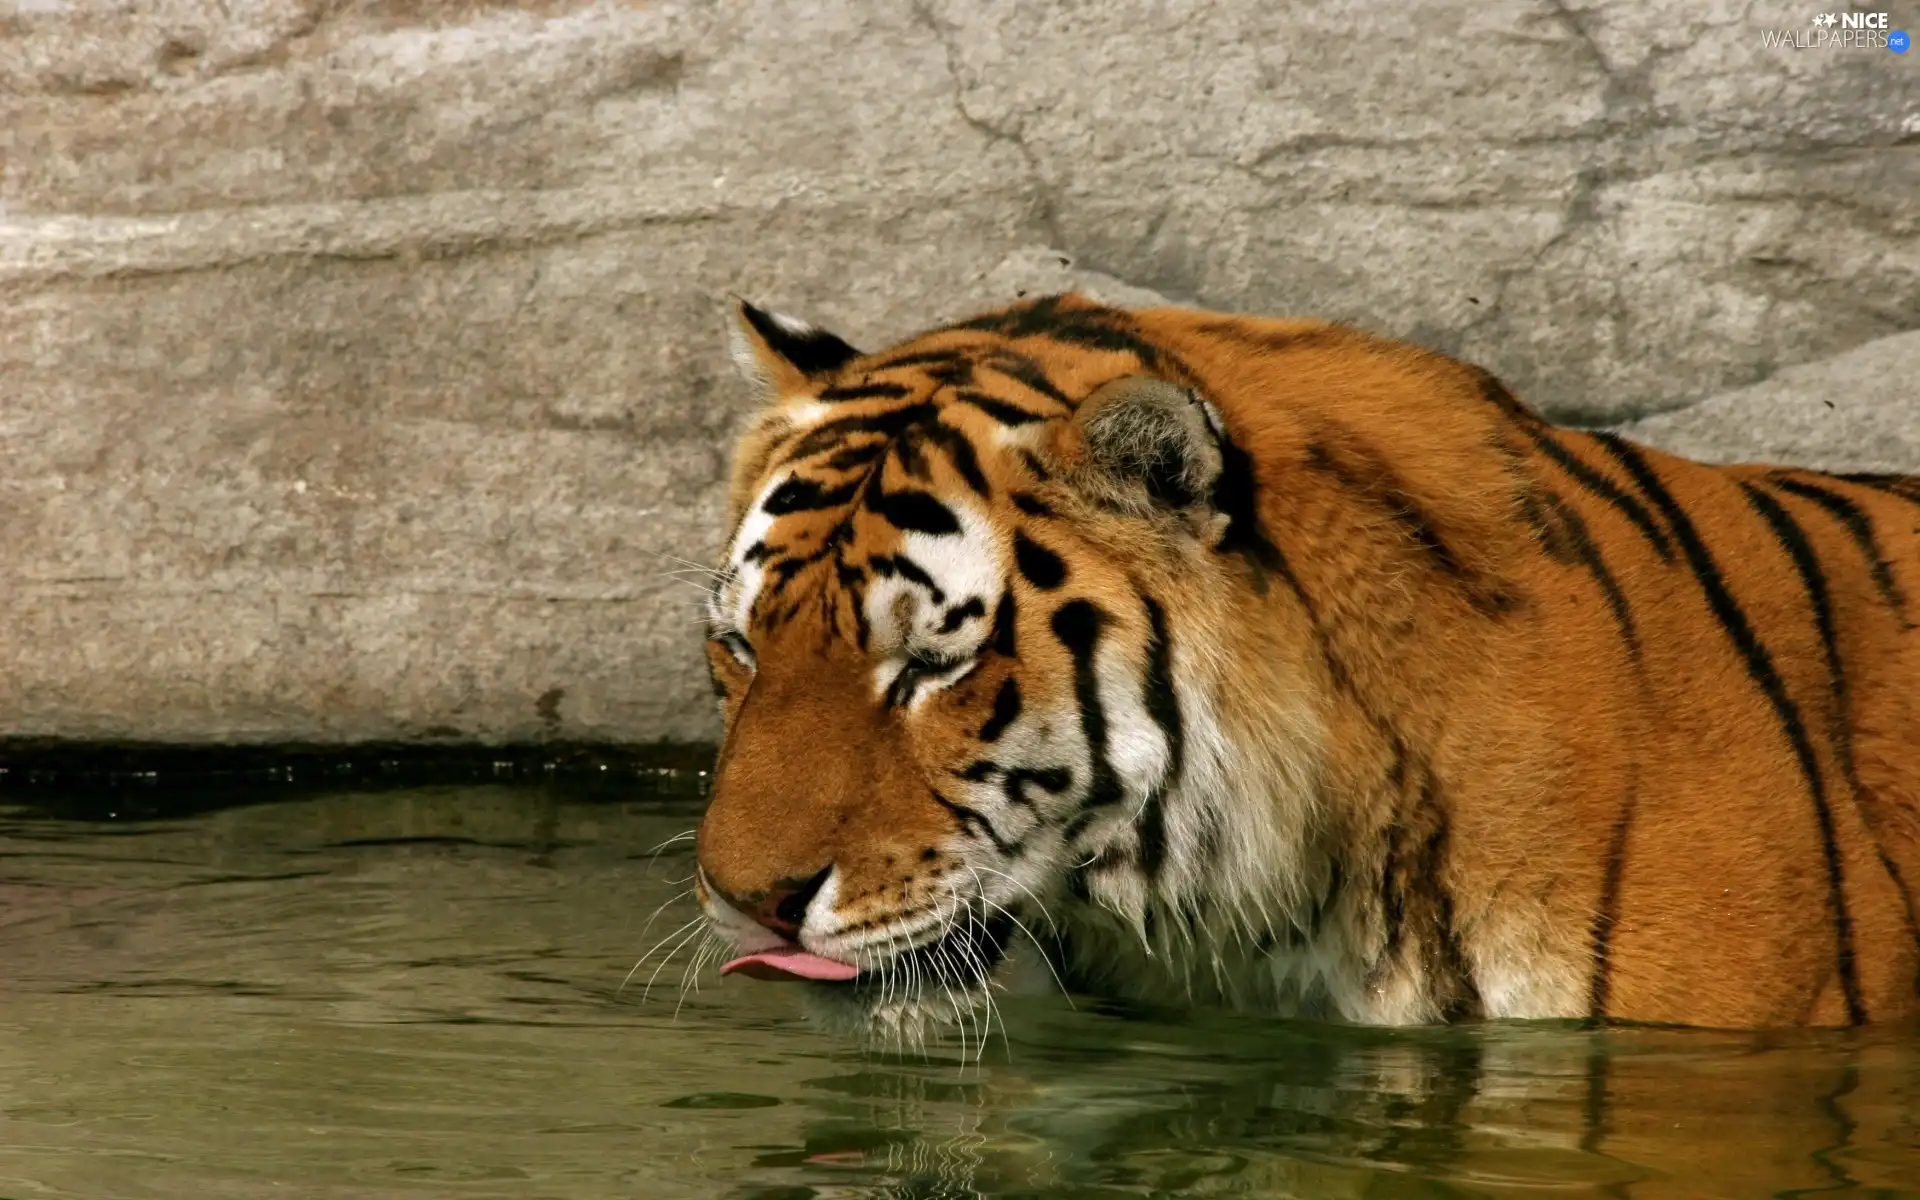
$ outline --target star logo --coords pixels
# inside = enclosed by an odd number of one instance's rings
[[[1817,14],[1812,20],[1812,24],[1818,27],[1831,27],[1837,24],[1837,17],[1831,13],[1825,13],[1823,14]]]

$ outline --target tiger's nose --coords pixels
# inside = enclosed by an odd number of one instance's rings
[[[808,906],[824,885],[832,870],[831,864],[807,879],[791,878],[780,880],[766,892],[750,897],[737,896],[719,887],[714,887],[725,901],[768,929],[790,939],[795,939],[804,921]],[[708,886],[714,886],[710,877]]]

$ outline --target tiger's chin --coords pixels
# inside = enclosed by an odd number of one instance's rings
[[[886,989],[875,983],[810,983],[802,986],[802,1013],[809,1022],[829,1036],[875,1049],[925,1051],[931,1045],[951,1037],[959,1039],[963,1053],[972,1056],[984,1047],[985,1035],[993,1020],[992,983],[990,979],[969,984],[942,983]]]
[[[801,985],[803,1016],[827,1034],[878,1049],[926,1051],[935,1042],[953,1038],[966,1056],[978,1056],[996,1019],[994,993],[1004,986],[1000,978],[1008,969],[1008,938],[1012,923],[1007,918],[975,920],[935,944],[911,950],[874,965],[846,982],[808,982]]]

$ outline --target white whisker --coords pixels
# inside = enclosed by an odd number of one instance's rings
[[[650,858],[657,855],[667,847],[682,841],[696,837],[697,829],[689,829],[679,833],[675,834],[659,843],[648,852]]]
[[[971,871],[983,871],[1006,879],[1031,899],[1047,921],[1050,929],[1057,935],[1058,927],[1047,907],[1031,889],[1008,873],[989,866],[973,864],[966,864]]]
[[[1046,948],[1027,926],[1023,923],[1009,910],[986,897],[983,885],[976,874],[976,883],[981,889],[979,896],[983,905],[1002,914],[1033,943],[1043,962],[1059,987],[1071,1008],[1077,1009],[1067,988],[1048,956]],[[969,869],[974,870],[970,864]]]
[[[615,994],[621,994],[641,965],[668,940],[676,936],[682,931],[704,919],[704,916],[696,916],[693,920],[677,928],[665,936],[638,959],[630,969]],[[670,898],[656,909],[643,928],[640,936],[644,937],[645,933],[662,911],[676,901],[687,897],[684,893]]]
[[[710,936],[700,944],[682,974],[678,1000],[671,1020],[676,1023],[688,992],[690,980],[693,990],[697,991],[698,972],[715,949],[715,943]]]
[[[646,1003],[653,985],[659,974],[669,965],[676,954],[703,931],[698,926],[705,918],[701,917],[690,923],[696,927],[689,930],[663,957],[650,976],[642,994],[642,1004]]]

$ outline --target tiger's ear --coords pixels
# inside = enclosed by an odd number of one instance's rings
[[[1090,497],[1107,506],[1138,511],[1153,509],[1186,512],[1202,525],[1211,514],[1213,493],[1224,466],[1225,431],[1217,410],[1193,391],[1166,381],[1142,377],[1127,377],[1109,382],[1088,395],[1063,430],[1058,448],[1069,465],[1070,480]]]
[[[791,317],[761,310],[735,295],[730,298],[735,314],[730,339],[732,356],[738,370],[771,400],[800,389],[859,355],[859,351],[838,337]]]

